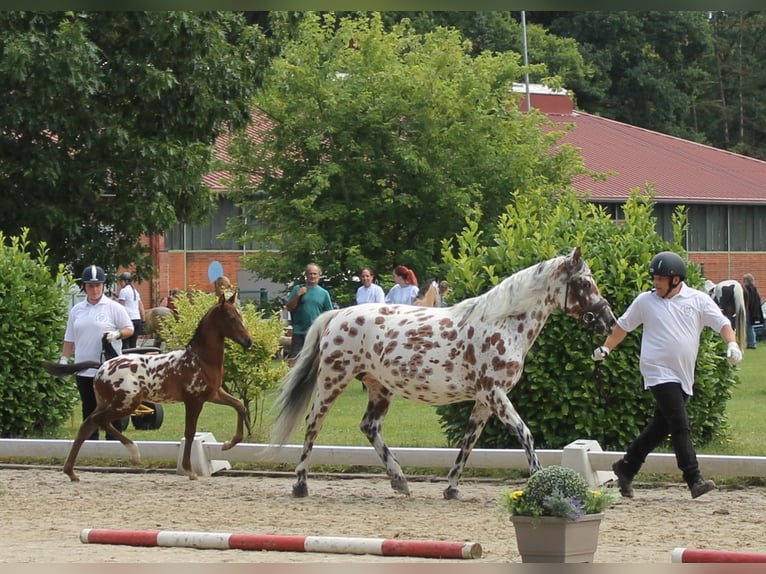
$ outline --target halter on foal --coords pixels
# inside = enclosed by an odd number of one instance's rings
[[[236,432],[232,439],[224,443],[223,450],[227,450],[242,441],[246,410],[241,401],[227,393],[222,387],[225,337],[231,339],[246,349],[252,345],[251,337],[234,302],[236,294],[227,300],[220,295],[219,303],[210,308],[200,321],[191,340],[185,348],[161,354],[130,354],[120,355],[101,364],[90,361],[71,364],[45,363],[44,366],[49,373],[58,376],[69,375],[86,368],[99,367],[94,379],[97,407],[82,423],[64,465],[64,471],[72,481],[80,480],[74,471],[74,464],[82,444],[97,428],[104,429],[119,440],[130,452],[132,464],[137,464],[141,458],[136,444],[113,427],[112,421],[130,415],[144,401],[161,403],[180,402],[185,403],[185,442],[182,465],[190,479],[198,478],[191,468],[191,450],[198,419],[205,402],[232,406],[238,413]]]
[[[302,353],[283,381],[277,403],[279,410],[271,443],[282,445],[303,419],[316,389],[313,405],[306,419],[306,435],[293,489],[294,497],[308,496],[307,478],[309,457],[324,419],[333,403],[357,373],[364,372],[369,399],[360,427],[382,460],[394,491],[409,495],[409,488],[400,466],[380,435],[384,419],[394,394],[426,404],[441,405],[474,399],[475,403],[457,459],[448,474],[449,485],[443,495],[449,499],[458,497],[458,484],[467,459],[490,416],[494,414],[515,431],[527,454],[531,473],[540,468],[531,434],[506,395],[521,378],[525,357],[552,312],[557,309],[577,319],[601,336],[610,333],[616,321],[607,301],[602,296],[578,247],[568,255],[548,260],[515,273],[483,295],[444,308],[367,304],[322,313],[310,328]]]

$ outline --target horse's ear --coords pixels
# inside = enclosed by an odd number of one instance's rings
[[[574,265],[578,265],[580,261],[581,257],[581,248],[578,246],[573,249],[571,256],[572,262]]]
[[[233,304],[231,305],[235,304],[236,298],[238,291],[238,290],[234,291],[233,291],[231,296],[228,300],[228,303]],[[224,295],[221,295],[222,299],[224,298]]]
[[[223,305],[226,300],[224,292],[219,295],[219,305]]]

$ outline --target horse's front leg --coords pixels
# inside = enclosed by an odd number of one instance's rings
[[[238,415],[236,430],[235,434],[231,440],[223,443],[222,450],[228,450],[243,440],[244,427],[244,423],[247,413],[244,403],[241,400],[234,397],[220,387],[217,393],[209,402],[229,406],[235,409]]]
[[[457,499],[459,495],[458,485],[468,458],[471,452],[479,438],[488,420],[491,415],[491,411],[488,407],[477,400],[474,405],[469,420],[461,445],[460,450],[452,467],[447,476],[449,484],[447,488],[442,492],[445,499]]]
[[[365,379],[369,399],[366,411],[360,424],[360,429],[364,433],[384,464],[388,475],[391,480],[391,485],[394,491],[410,496],[408,484],[400,465],[382,437],[381,430],[384,418],[390,406],[392,394],[389,390],[384,388],[375,380],[368,375]]]
[[[192,470],[191,461],[191,449],[195,436],[198,419],[205,401],[188,399],[185,403],[185,417],[184,448],[182,456],[182,466],[190,480],[197,480],[197,473]]]
[[[500,420],[516,433],[519,442],[525,450],[528,460],[530,474],[533,474],[542,468],[535,450],[533,437],[527,426],[518,414],[506,393],[501,390],[497,390],[492,393],[491,399],[493,412]]]

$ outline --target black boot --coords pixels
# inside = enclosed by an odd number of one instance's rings
[[[612,466],[613,471],[617,477],[620,493],[622,497],[633,498],[634,494],[632,484],[633,477],[628,475],[625,470],[624,465],[626,463],[621,459],[614,462]]]
[[[693,483],[689,485],[689,490],[690,488],[692,498],[695,499],[700,496],[717,488],[717,486],[714,481],[710,480],[706,480],[700,477],[693,482]]]

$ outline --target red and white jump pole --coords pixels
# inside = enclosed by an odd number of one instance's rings
[[[182,547],[205,549],[227,549],[354,554],[369,554],[387,556],[403,556],[429,558],[474,559],[482,556],[481,544],[473,542],[458,542],[427,540],[404,540],[352,537],[310,536],[180,531],[150,531],[88,528],[81,531],[80,538],[83,543],[141,546]]]
[[[675,548],[672,552],[671,561],[674,563],[766,563],[766,553],[734,551],[680,548]]]

